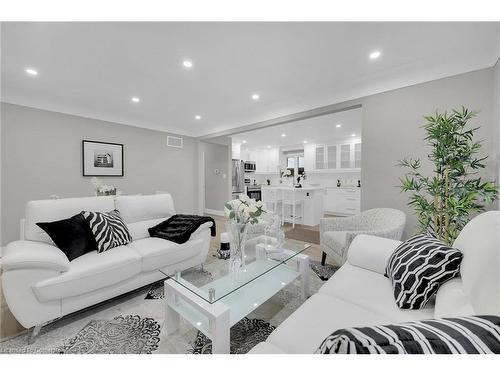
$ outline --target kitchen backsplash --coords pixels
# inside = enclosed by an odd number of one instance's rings
[[[337,185],[337,180],[340,180],[342,186],[356,186],[361,177],[360,176],[360,172],[346,173],[345,172],[339,173],[331,172],[333,173],[312,173],[308,174],[304,185],[311,184],[319,184],[325,187],[332,187]],[[246,173],[244,178],[250,179],[252,185],[255,179],[256,184],[267,185],[266,179],[270,179],[272,185],[276,185],[279,184],[279,177],[275,174],[270,174],[268,175],[264,174]],[[291,183],[291,181],[284,178],[283,183]]]

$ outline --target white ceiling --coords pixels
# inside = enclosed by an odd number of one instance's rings
[[[353,138],[357,139],[361,138],[362,124],[362,109],[356,109],[312,118],[280,125],[273,126],[234,135],[232,139],[234,143],[240,143],[242,149],[249,148],[283,147],[286,148],[303,147],[303,142],[314,143],[318,143],[334,141],[341,141]],[[281,137],[283,133],[287,137]],[[339,124],[340,128],[335,127]],[[351,136],[355,133],[355,137]]]
[[[199,136],[374,93],[494,65],[500,53],[499,23],[176,23],[2,23],[2,76],[1,97],[3,101],[149,128],[171,131],[187,135]],[[382,57],[374,62],[367,55],[377,49],[382,51]],[[195,66],[189,70],[182,68],[182,60],[191,58]],[[29,66],[39,71],[38,77],[28,76],[24,71]],[[258,91],[261,100],[253,101],[250,96]],[[141,103],[131,103],[131,96],[141,97]],[[195,121],[195,114],[199,114],[204,118]]]

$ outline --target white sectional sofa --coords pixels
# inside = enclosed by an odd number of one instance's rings
[[[2,257],[2,285],[6,301],[13,315],[26,328],[33,327],[127,292],[166,277],[159,270],[167,272],[182,270],[199,265],[205,261],[209,248],[211,223],[205,223],[191,236],[189,241],[183,244],[177,244],[166,240],[150,237],[147,229],[162,222],[175,213],[172,197],[168,194],[143,196],[94,197],[33,201],[27,202],[25,219],[21,226],[21,240],[8,244]],[[64,253],[54,245],[49,236],[38,227],[35,223],[53,221],[68,218],[84,210],[106,212],[118,209],[126,223],[134,241],[125,246],[120,246],[99,254],[94,251],[79,257],[70,262]]]
[[[367,235],[357,235],[349,249],[346,262],[321,288],[290,316],[268,337],[267,341],[257,345],[250,353],[254,354],[301,353],[309,354],[314,352],[329,334],[340,328],[357,327],[419,320],[428,318],[486,314],[500,315],[500,211],[491,211],[479,215],[467,224],[454,244],[464,255],[461,267],[461,277],[448,281],[439,289],[434,302],[429,306],[420,310],[402,310],[397,307],[394,301],[392,286],[388,278],[384,277],[385,268],[389,257],[393,251],[401,242]]]

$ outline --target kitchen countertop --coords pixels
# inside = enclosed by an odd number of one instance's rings
[[[305,186],[301,188],[297,188],[293,187],[290,185],[262,185],[262,189],[283,189],[290,190],[294,189],[301,190],[320,190],[325,189],[325,187],[319,186]]]

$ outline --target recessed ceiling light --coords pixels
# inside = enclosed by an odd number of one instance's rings
[[[190,60],[184,60],[182,63],[183,67],[188,68],[192,68],[193,66],[193,62]]]
[[[342,125],[341,124],[337,124],[336,127],[336,128],[340,128]]]
[[[353,137],[355,137],[357,135],[354,133],[350,135]]]
[[[269,146],[268,144],[267,148],[271,148],[270,144]]]
[[[380,57],[381,56],[381,52],[379,51],[374,51],[369,54],[369,58],[373,60],[374,59],[376,59]]]
[[[34,69],[30,68],[26,68],[25,71],[27,74],[35,76],[38,75],[38,71],[37,71]]]
[[[245,140],[243,140],[242,143],[245,144],[248,142]]]
[[[260,95],[258,94],[254,94],[251,96],[254,101],[255,99],[255,101],[260,99]]]
[[[138,97],[132,97],[131,100],[132,102],[136,103],[140,102],[140,98]]]
[[[202,117],[200,115],[196,115],[195,118],[196,120],[200,120]]]
[[[305,140],[302,142],[305,144],[309,143]]]
[[[286,137],[286,134],[284,133],[280,135],[282,136],[280,137]]]

